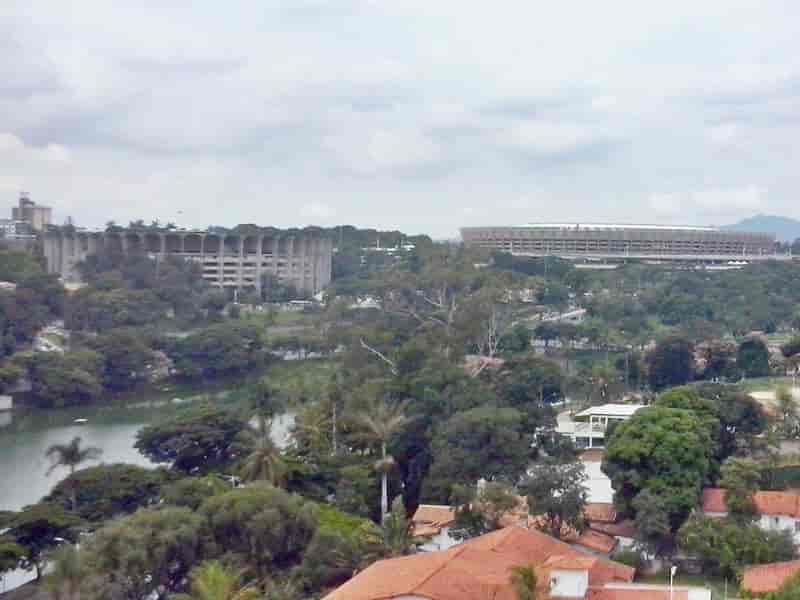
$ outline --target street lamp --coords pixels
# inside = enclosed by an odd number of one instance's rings
[[[673,600],[673,580],[675,575],[677,571],[677,565],[672,565],[670,571],[670,600]]]

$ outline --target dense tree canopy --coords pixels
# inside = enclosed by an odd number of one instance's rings
[[[170,463],[173,469],[188,474],[204,473],[232,465],[239,457],[240,446],[236,444],[238,436],[246,428],[246,422],[240,417],[232,413],[209,406],[202,406],[187,410],[164,422],[147,426],[137,433],[135,447],[152,461],[159,463]]]
[[[715,452],[714,441],[706,422],[696,414],[686,410],[655,406],[640,410],[628,421],[617,426],[608,442],[602,468],[610,478],[615,492],[615,502],[625,513],[634,514],[633,500],[644,489],[664,497],[672,526],[677,527],[698,503],[702,487],[707,483],[713,466]]]
[[[515,483],[523,473],[531,457],[531,446],[532,436],[523,431],[520,412],[512,408],[497,408],[486,406],[456,414],[435,430],[433,442],[433,463],[426,481],[423,496],[432,501],[447,502],[454,484],[475,485],[481,477],[489,481],[499,479]]]
[[[677,337],[672,337],[658,343],[655,348],[647,357],[649,383],[654,389],[658,390],[673,386],[685,384],[693,378],[694,372],[694,347],[688,340]]]

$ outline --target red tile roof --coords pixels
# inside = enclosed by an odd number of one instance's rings
[[[670,600],[670,593],[668,588],[663,588],[659,589],[642,586],[628,588],[590,588],[587,593],[586,600]],[[689,596],[689,592],[684,589],[681,590],[675,589],[672,596],[672,600],[688,600]]]
[[[757,566],[746,569],[743,573],[741,588],[753,594],[763,594],[777,591],[783,584],[786,580],[790,578],[800,571],[800,561],[789,561],[791,562],[774,563]]]
[[[616,539],[611,535],[590,529],[585,529],[573,543],[594,551],[606,554],[611,553],[616,545]]]
[[[759,491],[754,496],[754,501],[758,514],[764,515],[785,516],[800,518],[800,494],[793,492],[771,491]],[[703,511],[707,513],[726,513],[725,497],[726,491],[720,488],[706,488],[703,493]]]
[[[592,530],[616,537],[635,538],[636,532],[635,526],[632,520],[628,519],[617,523],[600,523],[594,522],[589,524]]]
[[[408,557],[378,561],[327,596],[324,600],[383,600],[404,595],[416,595],[435,600],[514,600],[514,595],[509,583],[510,569],[515,566],[532,565],[540,571],[540,580],[546,585],[550,578],[542,576],[555,566],[547,562],[557,558],[558,569],[577,568],[589,570],[589,585],[603,585],[610,582],[631,582],[635,573],[634,569],[602,558],[590,556],[565,543],[539,532],[516,527],[509,527],[479,537],[444,551],[419,554]]]
[[[414,526],[414,535],[417,537],[431,537],[440,533],[442,528],[447,527],[453,524],[456,517],[455,512],[455,508],[447,505],[430,505],[420,504],[412,518],[412,522]]]
[[[597,522],[614,523],[617,519],[617,512],[612,503],[587,503],[584,509],[584,515],[587,520],[591,522]]]

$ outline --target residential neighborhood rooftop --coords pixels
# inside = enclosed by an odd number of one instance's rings
[[[767,564],[748,568],[743,572],[741,588],[751,594],[763,594],[775,592],[791,577],[800,572],[800,559],[795,561]]]

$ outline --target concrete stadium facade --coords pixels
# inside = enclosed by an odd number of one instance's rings
[[[461,229],[462,240],[469,246],[503,251],[522,256],[555,256],[568,259],[603,260],[633,260],[714,262],[766,260],[788,260],[792,257],[776,253],[775,236],[767,234],[726,231],[714,228],[643,225],[577,224],[534,224],[523,226],[495,227],[466,227]]]
[[[81,278],[75,266],[89,256],[105,252],[144,253],[156,260],[171,255],[198,262],[201,266],[203,278],[213,285],[223,288],[244,289],[250,288],[261,289],[263,274],[271,274],[305,294],[312,295],[322,290],[331,280],[332,252],[332,241],[321,232],[307,230],[261,234],[211,233],[200,231],[180,231],[170,232],[130,230],[115,232],[90,232],[51,230],[42,235],[43,251],[49,273],[57,274],[67,281],[75,281]]]

